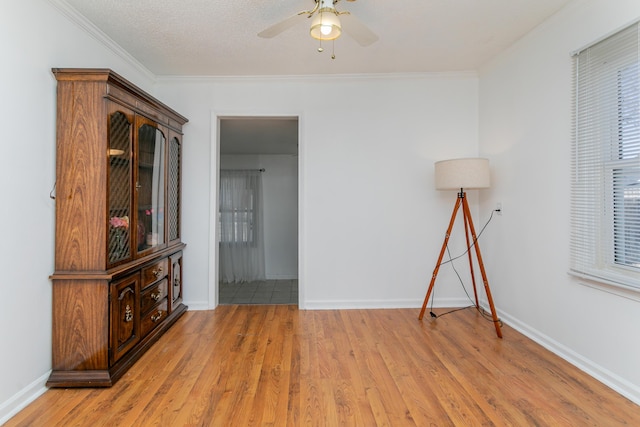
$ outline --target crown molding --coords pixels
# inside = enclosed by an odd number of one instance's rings
[[[240,76],[236,75],[216,76],[192,76],[164,75],[156,76],[156,82],[161,83],[178,82],[182,83],[249,82],[299,82],[322,81],[379,80],[437,80],[452,79],[456,80],[460,79],[464,80],[478,78],[478,73],[475,71],[457,71],[453,72],[426,72],[404,73],[371,73],[349,74],[325,74],[303,75],[264,75]]]
[[[157,76],[153,73],[134,57],[121,46],[108,36],[85,17],[81,14],[64,0],[48,0],[50,4],[54,6],[60,13],[85,32],[118,56],[131,65],[154,83]]]

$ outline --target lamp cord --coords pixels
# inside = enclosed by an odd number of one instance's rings
[[[450,254],[449,255],[449,259],[445,261],[440,263],[437,267],[439,267],[445,264],[450,263],[464,256],[474,247],[481,236],[492,219],[494,214],[498,210],[492,210],[489,218],[480,231],[466,250],[461,254],[451,259]],[[447,249],[448,253],[449,253],[448,244],[447,245]]]
[[[459,273],[455,267],[454,261],[464,256],[474,247],[481,236],[492,219],[495,212],[500,211],[497,209],[491,211],[490,217],[484,225],[471,244],[462,254],[452,258],[448,243],[447,243],[446,247],[448,259],[435,267],[439,267],[444,264],[451,263],[452,268],[456,275],[462,288],[472,305],[451,310],[447,312],[436,315],[433,311],[433,304],[435,297],[435,286],[432,292],[430,315],[433,318],[441,317],[455,312],[475,307],[484,319],[493,322],[498,322],[502,327],[502,323],[501,319],[495,320],[482,308],[476,306],[473,300],[470,296]]]

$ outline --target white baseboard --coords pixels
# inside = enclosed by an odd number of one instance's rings
[[[19,412],[44,393],[48,389],[45,385],[51,371],[50,371],[45,374],[31,383],[7,401],[0,405],[0,426],[2,425]]]
[[[188,305],[188,311],[204,311],[209,310],[211,309],[207,301],[183,301],[183,302],[187,307]]]
[[[344,309],[388,309],[411,308],[421,309],[424,300],[406,299],[390,299],[388,300],[322,300],[308,301],[304,302],[304,307],[300,308],[307,310],[321,310]],[[434,308],[453,307],[463,307],[469,305],[468,299],[462,298],[445,298],[436,300],[433,305]]]
[[[511,316],[507,313],[499,311],[501,320],[507,324],[540,345],[562,358],[610,388],[632,401],[636,404],[640,406],[640,387],[630,382],[616,374],[586,358],[537,330]]]
[[[296,274],[271,274],[266,277],[266,280],[296,280],[298,279],[298,275]]]

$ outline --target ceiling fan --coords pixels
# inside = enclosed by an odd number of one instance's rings
[[[315,0],[315,7],[311,10],[301,11],[294,15],[258,33],[258,37],[271,38],[276,36],[307,18],[308,19],[313,18],[311,22],[310,35],[321,42],[324,41],[337,39],[341,34],[343,30],[362,46],[367,46],[378,40],[378,36],[374,33],[365,25],[347,11],[338,11],[335,6],[341,0]],[[321,44],[317,51],[323,52]],[[346,0],[352,2],[356,0]]]

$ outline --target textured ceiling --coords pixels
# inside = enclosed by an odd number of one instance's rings
[[[266,39],[256,36],[259,32],[302,10],[313,9],[314,0],[129,0],[50,0],[55,3],[69,5],[90,21],[157,76],[302,75],[366,73],[394,73],[467,71],[474,70],[509,46],[571,0],[360,0],[354,2],[340,1],[335,6],[340,11],[347,10],[379,36],[379,40],[368,47],[362,47],[345,34],[335,41],[335,59],[331,60],[331,43],[325,43],[325,52],[317,52],[318,42],[309,36],[309,20],[305,19],[274,38]]]

